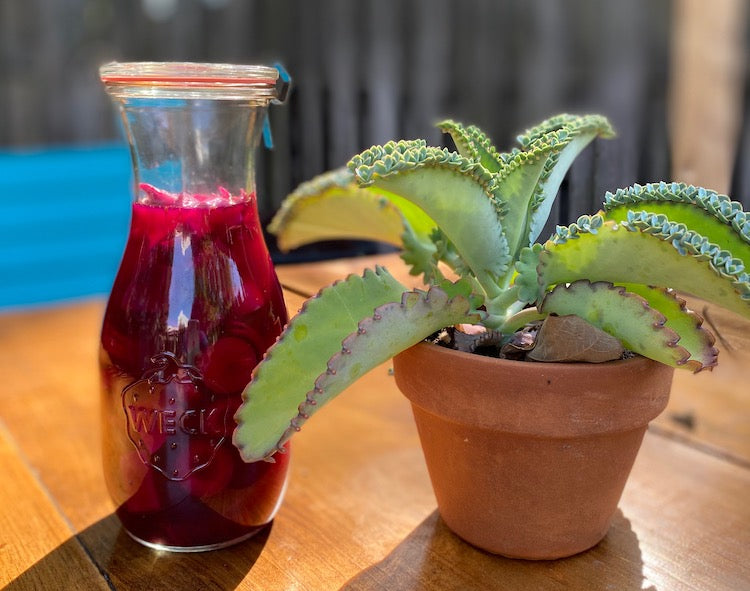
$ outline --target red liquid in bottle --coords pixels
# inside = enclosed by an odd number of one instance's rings
[[[208,196],[181,195],[174,197],[144,185],[149,197],[133,205],[130,235],[109,301],[103,324],[100,357],[102,379],[105,476],[121,522],[131,535],[149,544],[174,549],[197,549],[220,547],[254,533],[273,518],[285,489],[288,455],[276,454],[276,463],[244,463],[231,442],[235,413],[254,367],[279,334],[287,320],[282,294],[261,233],[254,196],[232,197],[224,191]]]

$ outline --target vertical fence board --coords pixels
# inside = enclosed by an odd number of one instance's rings
[[[406,32],[407,45],[405,55],[410,65],[409,70],[405,71],[405,100],[402,136],[408,138],[422,137],[434,144],[441,141],[439,131],[434,128],[434,122],[442,113],[450,81],[450,54],[456,31],[451,31],[450,22],[445,18],[450,12],[451,4],[450,0],[415,0],[411,5],[412,12],[409,26]]]
[[[403,80],[408,63],[404,58],[402,45],[404,21],[399,12],[400,0],[368,0],[362,13],[369,24],[362,33],[366,43],[361,62],[361,98],[364,108],[362,112],[362,148],[375,144],[381,144],[398,137],[400,104],[404,91]]]

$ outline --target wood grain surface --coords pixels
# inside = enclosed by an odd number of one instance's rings
[[[609,534],[594,550],[556,562],[524,562],[495,557],[469,546],[450,532],[439,517],[407,401],[397,392],[388,363],[374,370],[326,408],[293,439],[291,479],[285,500],[273,524],[244,544],[220,551],[183,555],[151,551],[132,541],[122,530],[101,479],[96,352],[103,301],[90,300],[59,307],[0,315],[0,458],[6,471],[0,483],[0,584],[11,590],[62,589],[158,590],[163,589],[324,590],[353,589],[468,590],[503,589],[734,590],[750,588],[750,461],[746,375],[748,326],[731,321],[725,334],[735,348],[711,375],[678,374],[670,406],[647,435]],[[299,308],[305,295],[349,271],[358,273],[364,262],[358,259],[279,268],[291,312]],[[386,262],[396,275],[405,271],[392,254],[365,262]],[[692,429],[670,417],[670,413],[693,412]]]

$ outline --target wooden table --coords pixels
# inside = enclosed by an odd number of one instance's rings
[[[511,561],[476,550],[453,535],[439,518],[408,405],[396,388],[386,365],[378,368],[326,408],[294,438],[291,479],[285,501],[272,526],[247,542],[225,550],[199,554],[173,554],[151,551],[130,540],[117,521],[101,477],[98,409],[97,342],[104,301],[98,300],[0,315],[0,467],[0,581],[8,589],[116,589],[395,590],[576,589],[655,590],[696,589],[716,591],[750,589],[750,393],[748,374],[750,323],[710,312],[727,343],[718,370],[703,376],[677,372],[670,406],[648,432],[609,535],[595,549],[569,559],[552,562]],[[321,285],[373,262],[359,259],[283,267],[279,271],[292,312]],[[392,255],[375,258],[404,277],[404,269]]]

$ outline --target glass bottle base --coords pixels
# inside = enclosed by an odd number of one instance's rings
[[[240,543],[247,540],[257,534],[264,527],[258,527],[250,532],[233,539],[221,542],[211,544],[195,546],[174,546],[143,540],[124,528],[126,533],[134,540],[142,545],[154,550],[178,553],[191,553],[202,552],[221,549]]]

